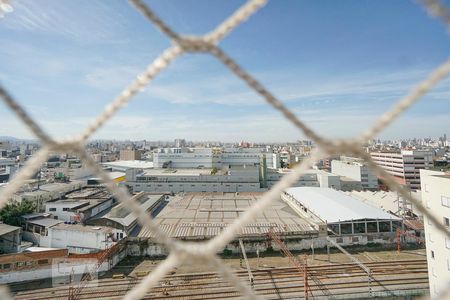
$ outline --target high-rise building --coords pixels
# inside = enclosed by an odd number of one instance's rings
[[[120,160],[140,160],[141,158],[141,153],[139,150],[131,149],[125,149],[120,151]]]
[[[428,270],[429,277],[430,293],[432,299],[441,299],[440,295],[450,287],[450,236],[440,231],[424,216]],[[420,170],[421,182],[422,202],[427,209],[443,223],[445,227],[450,227],[450,173],[426,170]]]
[[[370,155],[375,162],[393,176],[400,183],[407,186],[412,189],[420,189],[420,169],[427,169],[433,166],[433,150],[402,150],[398,152],[371,152]]]
[[[176,148],[186,147],[184,146],[186,146],[186,142],[185,139],[175,139],[174,143]]]

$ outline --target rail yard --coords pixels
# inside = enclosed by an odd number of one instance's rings
[[[331,254],[331,262],[326,261],[325,255],[316,255],[316,259],[308,262],[308,285],[311,298],[318,299],[342,299],[376,297],[387,297],[392,298],[404,296],[419,296],[428,294],[428,277],[426,259],[417,252],[410,254],[398,254],[392,251],[382,256],[377,256],[378,252],[374,254],[367,253],[361,253],[358,257],[371,272],[371,277],[359,266],[351,262],[340,262],[346,259],[339,254]],[[163,279],[158,286],[149,291],[144,299],[237,299],[241,297],[237,291],[215,272],[187,272],[187,268],[181,268],[174,271]],[[258,258],[259,267],[256,267],[256,258],[250,259],[253,279],[253,290],[266,299],[297,299],[305,297],[305,283],[303,277],[298,268],[289,266],[285,258],[279,257]],[[146,261],[125,273],[123,267],[118,266],[98,280],[97,285],[84,288],[78,299],[121,299],[127,291],[139,283],[146,270],[156,266],[155,262]],[[16,292],[15,299],[19,300],[32,299],[67,299],[69,290],[67,286],[47,288]],[[242,280],[249,281],[248,272],[240,263],[240,259],[226,259],[225,262],[231,267]]]

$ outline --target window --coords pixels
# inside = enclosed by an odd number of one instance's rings
[[[11,268],[11,264],[9,263],[4,264],[2,265],[2,269],[10,269]]]
[[[446,217],[442,218],[444,219],[444,225],[448,227],[450,227],[450,219]]]
[[[366,232],[366,228],[365,223],[354,223],[354,231],[355,235],[357,233],[364,233]]]
[[[370,233],[376,233],[378,231],[377,226],[377,222],[368,222],[367,225],[367,232]]]
[[[331,224],[327,226],[330,227],[328,228],[336,234],[339,234],[339,224]]]
[[[25,262],[17,262],[16,265],[17,267],[21,267],[25,265]]]
[[[341,234],[352,234],[352,224],[348,224],[349,223],[345,224],[341,224]]]
[[[65,211],[69,211],[71,209],[69,208],[64,208],[61,210]]]
[[[446,207],[450,207],[450,199],[449,197],[441,196],[441,204]]]
[[[49,208],[49,211],[56,211],[56,208]]]
[[[431,258],[434,259],[435,259],[434,251],[432,249],[431,251]]]
[[[379,222],[379,231],[382,232],[390,232],[391,230],[391,226],[389,221],[385,221],[383,222]]]
[[[38,260],[38,265],[43,265],[48,264],[48,259],[40,259],[42,260]]]

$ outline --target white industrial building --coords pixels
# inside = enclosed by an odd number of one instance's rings
[[[158,150],[153,156],[154,168],[172,168],[176,169],[181,168],[205,168],[209,169],[216,168],[221,168],[227,165],[233,166],[242,165],[258,165],[262,164],[264,160],[268,168],[280,168],[280,161],[278,155],[268,150],[261,148],[175,148],[163,148]]]
[[[122,203],[113,208],[105,214],[88,220],[87,224],[99,227],[111,227],[121,231],[125,234],[118,237],[121,238],[125,235],[129,236],[138,225],[138,218],[136,214],[132,212],[126,204]],[[141,211],[146,212],[151,215],[156,210],[157,210],[165,199],[165,195],[161,194],[148,194],[141,192],[132,197],[132,200],[139,203]]]
[[[340,176],[321,170],[315,169],[310,169],[300,176],[300,177],[296,183],[291,186],[294,187],[299,187],[303,186],[310,187],[322,187],[331,188],[339,190],[341,186],[340,181]],[[292,169],[267,169],[267,187],[270,188],[278,182],[284,176],[292,172]]]
[[[109,191],[102,187],[88,187],[83,189],[66,194],[65,199],[47,202],[45,204],[45,212],[51,214],[55,218],[67,222],[83,222],[88,219],[95,216],[111,207],[115,204],[115,200]]]
[[[31,242],[40,247],[53,248],[62,248],[67,249],[72,253],[87,253],[94,252],[105,249],[111,246],[117,241],[127,236],[126,232],[120,229],[103,226],[87,226],[79,224],[69,224],[60,220],[52,218],[51,214],[43,213],[36,213],[23,216],[23,239],[27,241]]]
[[[346,193],[350,196],[358,199],[369,204],[370,205],[378,207],[384,210],[395,214],[399,216],[404,215],[407,217],[421,217],[422,213],[417,209],[417,207],[408,200],[400,196],[397,192],[387,191],[350,191]],[[412,191],[411,194],[415,199],[421,199],[421,191]]]
[[[347,177],[354,180],[361,182],[361,187],[364,189],[368,189],[370,190],[378,188],[378,179],[376,175],[370,170],[366,162],[361,159],[351,157],[341,156],[340,160],[332,160],[331,165],[331,172],[338,175]]]
[[[401,228],[401,218],[393,215],[373,206],[369,205],[342,192],[327,188],[305,187],[294,187],[286,190],[281,198],[286,202],[301,215],[311,222],[317,224],[317,227],[326,226],[331,235],[336,236],[338,243],[366,243],[370,242],[389,243],[393,241],[397,228]]]
[[[375,162],[393,176],[400,183],[412,189],[420,189],[421,185],[420,180],[420,169],[427,169],[433,166],[433,150],[402,150],[399,152],[371,152],[370,155]]]
[[[0,183],[4,182],[8,182],[12,177],[14,175],[18,168],[14,160],[0,157]]]
[[[152,163],[154,162],[139,160],[117,160],[119,161],[105,162],[101,164],[106,168],[112,170],[110,171],[126,172],[126,170],[135,168],[136,169],[153,169],[154,164]]]
[[[441,299],[442,293],[446,292],[450,286],[450,235],[446,235],[437,229],[428,219],[424,214],[424,220],[426,240],[427,258],[431,299]],[[450,173],[426,170],[420,170],[421,180],[422,202],[426,208],[444,224],[448,229],[450,226]]]
[[[119,229],[108,227],[88,226],[77,224],[70,224],[60,223],[47,228],[47,235],[41,237],[39,246],[43,247],[68,249],[70,253],[86,253],[97,252],[109,248],[122,238],[126,237],[126,233]]]
[[[227,170],[203,169],[178,169],[128,170],[126,180],[128,186],[132,188],[133,192],[138,192],[142,191],[149,192],[223,192],[256,191],[260,191],[260,182],[259,167],[255,166],[246,165],[244,166],[230,166]]]

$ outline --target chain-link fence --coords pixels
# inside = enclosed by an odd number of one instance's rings
[[[430,212],[388,173],[383,168],[379,167],[363,149],[364,142],[372,139],[443,79],[450,71],[450,59],[446,61],[415,87],[390,110],[383,115],[362,135],[353,139],[343,140],[326,139],[315,132],[299,119],[275,96],[218,46],[220,41],[265,5],[268,0],[250,0],[219,25],[215,30],[202,36],[183,36],[173,30],[161,19],[141,0],[129,0],[133,5],[155,26],[172,40],[172,45],[164,51],[128,86],[105,109],[101,115],[82,131],[80,135],[61,140],[55,140],[42,129],[4,87],[0,84],[0,98],[34,134],[42,142],[42,147],[25,165],[3,189],[0,195],[0,207],[3,207],[24,182],[35,174],[51,152],[69,152],[78,155],[85,165],[102,179],[110,191],[136,214],[141,225],[154,233],[156,242],[164,245],[170,252],[167,258],[161,263],[146,277],[130,291],[126,294],[124,299],[131,300],[142,298],[153,287],[173,268],[179,265],[186,259],[190,261],[210,265],[247,299],[258,299],[262,297],[255,293],[246,282],[238,278],[229,267],[224,264],[216,254],[223,249],[256,214],[269,206],[274,200],[279,198],[282,191],[294,184],[304,172],[310,168],[317,160],[329,155],[344,154],[363,158],[377,175],[385,179],[385,183],[392,189],[411,202],[443,233],[450,235],[450,230],[444,226],[440,220]],[[117,187],[104,170],[93,160],[84,147],[90,137],[110,119],[161,72],[167,68],[173,61],[185,53],[202,53],[214,56],[269,104],[299,129],[308,138],[314,141],[317,146],[308,159],[296,166],[291,173],[287,174],[252,206],[221,233],[209,241],[197,243],[182,242],[172,239],[159,228],[148,214],[140,210],[139,204],[132,199],[126,189]],[[437,0],[422,0],[421,2],[430,13],[443,21],[446,26],[450,25],[450,12]],[[11,12],[11,5],[9,0],[0,0],[0,11]],[[0,291],[2,299],[9,297],[4,290]]]

